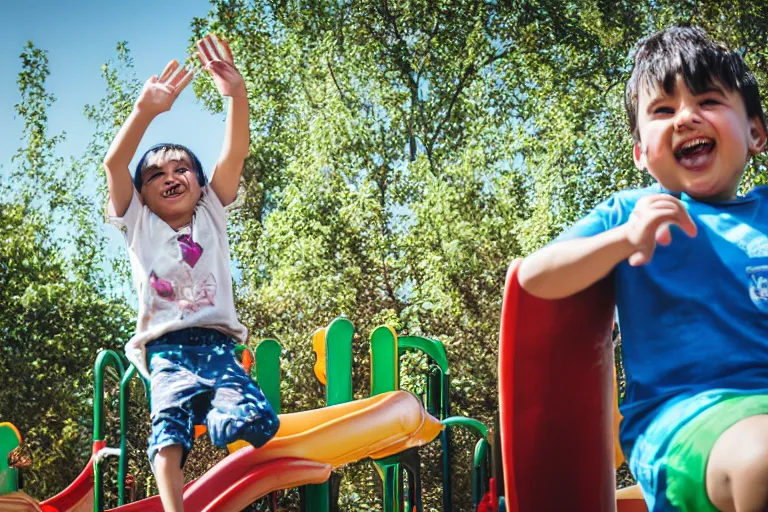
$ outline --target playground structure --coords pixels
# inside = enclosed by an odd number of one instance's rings
[[[558,300],[538,299],[521,289],[517,276],[520,260],[515,260],[507,275],[502,311],[499,354],[500,432],[505,484],[504,501],[508,512],[533,512],[538,511],[643,512],[647,510],[638,486],[615,491],[615,470],[623,459],[617,440],[619,418],[612,345],[613,305],[613,283],[609,277],[573,296]]]
[[[479,437],[473,471],[473,497],[476,508],[492,499],[494,485],[489,477],[491,453],[487,428],[475,419],[450,417],[448,361],[440,341],[419,337],[400,337],[389,327],[378,327],[371,336],[371,398],[354,400],[352,396],[352,343],[354,328],[349,320],[339,317],[327,327],[316,332],[313,339],[318,362],[314,371],[326,387],[326,408],[280,415],[281,425],[276,437],[258,450],[242,442],[228,446],[232,453],[198,479],[186,485],[184,491],[185,510],[194,511],[237,511],[275,490],[302,486],[302,510],[324,512],[330,509],[329,476],[333,468],[367,458],[375,460],[382,479],[384,511],[422,511],[418,447],[440,436],[443,453],[443,510],[452,511],[450,479],[450,428],[461,427],[468,429]],[[124,368],[122,360],[114,351],[101,351],[95,362],[93,455],[82,472],[71,485],[55,496],[39,503],[18,489],[19,470],[8,465],[7,455],[22,442],[19,432],[10,424],[0,424],[0,483],[0,510],[37,510],[47,512],[104,511],[103,458],[110,456],[118,457],[118,482],[125,482],[127,475],[126,441],[129,382],[138,374],[134,366]],[[244,365],[257,379],[270,402],[280,414],[280,344],[274,340],[265,340],[257,347],[255,355],[247,347],[240,347]],[[426,409],[413,394],[399,390],[399,357],[407,351],[422,351],[428,358]],[[108,447],[104,439],[104,371],[109,366],[114,368],[120,379],[120,438],[118,446]],[[119,487],[117,511],[162,511],[158,495],[126,504],[124,485]],[[204,427],[196,427],[197,436],[204,431]]]

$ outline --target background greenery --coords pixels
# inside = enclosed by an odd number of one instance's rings
[[[508,262],[541,246],[603,198],[621,188],[646,184],[649,178],[634,168],[622,102],[623,85],[631,66],[629,51],[639,38],[672,23],[695,23],[743,54],[764,85],[768,74],[767,22],[762,1],[567,0],[237,1],[212,1],[208,18],[190,20],[190,42],[212,30],[228,40],[247,82],[251,104],[251,151],[242,180],[242,203],[231,228],[231,246],[243,276],[237,283],[237,307],[253,338],[278,337],[285,347],[283,401],[286,413],[320,406],[324,392],[312,376],[311,332],[341,314],[356,324],[354,389],[358,399],[368,395],[367,339],[375,326],[386,322],[401,332],[436,337],[445,342],[451,366],[453,412],[491,422],[496,409],[496,341],[504,275]],[[66,160],[55,156],[63,136],[47,132],[47,111],[55,100],[46,91],[47,53],[32,43],[22,49],[17,113],[25,122],[24,143],[0,182],[0,382],[0,419],[13,421],[24,434],[35,464],[27,474],[26,491],[42,499],[66,487],[81,470],[91,451],[92,364],[99,348],[121,349],[133,330],[132,299],[118,292],[129,279],[125,256],[109,257],[101,231],[105,190],[101,161],[112,137],[129,112],[143,78],[133,75],[129,41],[117,44],[114,59],[102,66],[106,98],[83,109],[93,126],[93,138],[80,157]],[[136,497],[156,492],[145,457],[148,416],[139,387],[133,394],[130,446]],[[365,462],[344,470],[341,510],[380,509],[372,468]],[[460,436],[454,477],[456,509],[469,510],[469,439]],[[433,446],[425,450],[426,508],[440,510],[439,458]],[[200,474],[222,456],[200,441],[188,464],[190,479]],[[204,108],[219,112],[223,106],[210,80],[200,77],[193,86]],[[749,167],[743,187],[765,183],[763,156]],[[96,193],[87,184],[102,183]],[[414,370],[424,361],[409,361]]]

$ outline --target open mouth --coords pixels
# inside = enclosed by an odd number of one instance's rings
[[[686,168],[694,168],[699,167],[705,164],[715,147],[715,143],[712,139],[706,138],[697,138],[685,142],[674,151],[674,155],[677,161]]]
[[[162,193],[162,197],[167,198],[169,198],[177,196],[181,194],[182,192],[180,185],[174,185],[174,186],[168,189]]]

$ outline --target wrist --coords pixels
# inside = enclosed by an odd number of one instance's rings
[[[610,231],[613,236],[611,238],[611,245],[621,257],[622,260],[627,258],[637,251],[637,247],[632,241],[630,235],[629,223],[625,223]]]
[[[142,118],[151,120],[163,112],[152,108],[137,101],[134,105],[131,115],[138,118]]]
[[[247,91],[244,85],[243,86],[233,91],[226,96],[234,100],[239,100],[237,101],[245,100],[247,103]]]

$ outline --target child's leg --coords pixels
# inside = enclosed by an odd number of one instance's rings
[[[665,457],[666,500],[678,510],[696,512],[704,510],[719,510],[723,512],[768,511],[768,395],[747,395],[728,398],[703,411],[681,428],[670,441]]]
[[[706,471],[706,486],[708,495],[713,504],[723,512],[732,512],[763,511],[768,510],[768,415],[763,414],[743,419],[726,430],[716,441],[711,451]]]
[[[188,348],[177,344],[154,344],[148,347],[148,357],[151,376],[151,388],[152,392],[151,409],[152,430],[148,447],[148,456],[157,480],[159,493],[165,510],[183,510],[183,465],[192,446],[195,423],[201,421],[208,408],[213,382],[208,383],[197,375],[194,369],[197,365],[197,347]]]
[[[243,368],[230,357],[226,367],[222,368],[221,377],[217,385],[211,409],[207,416],[207,427],[213,444],[222,447],[235,441],[242,440],[256,447],[262,446],[275,435],[279,427],[279,419],[257,384],[247,375]]]
[[[171,445],[160,449],[156,454],[154,460],[154,471],[162,504],[165,512],[183,512],[183,490],[184,480],[183,471],[181,464],[184,451],[182,445]]]

